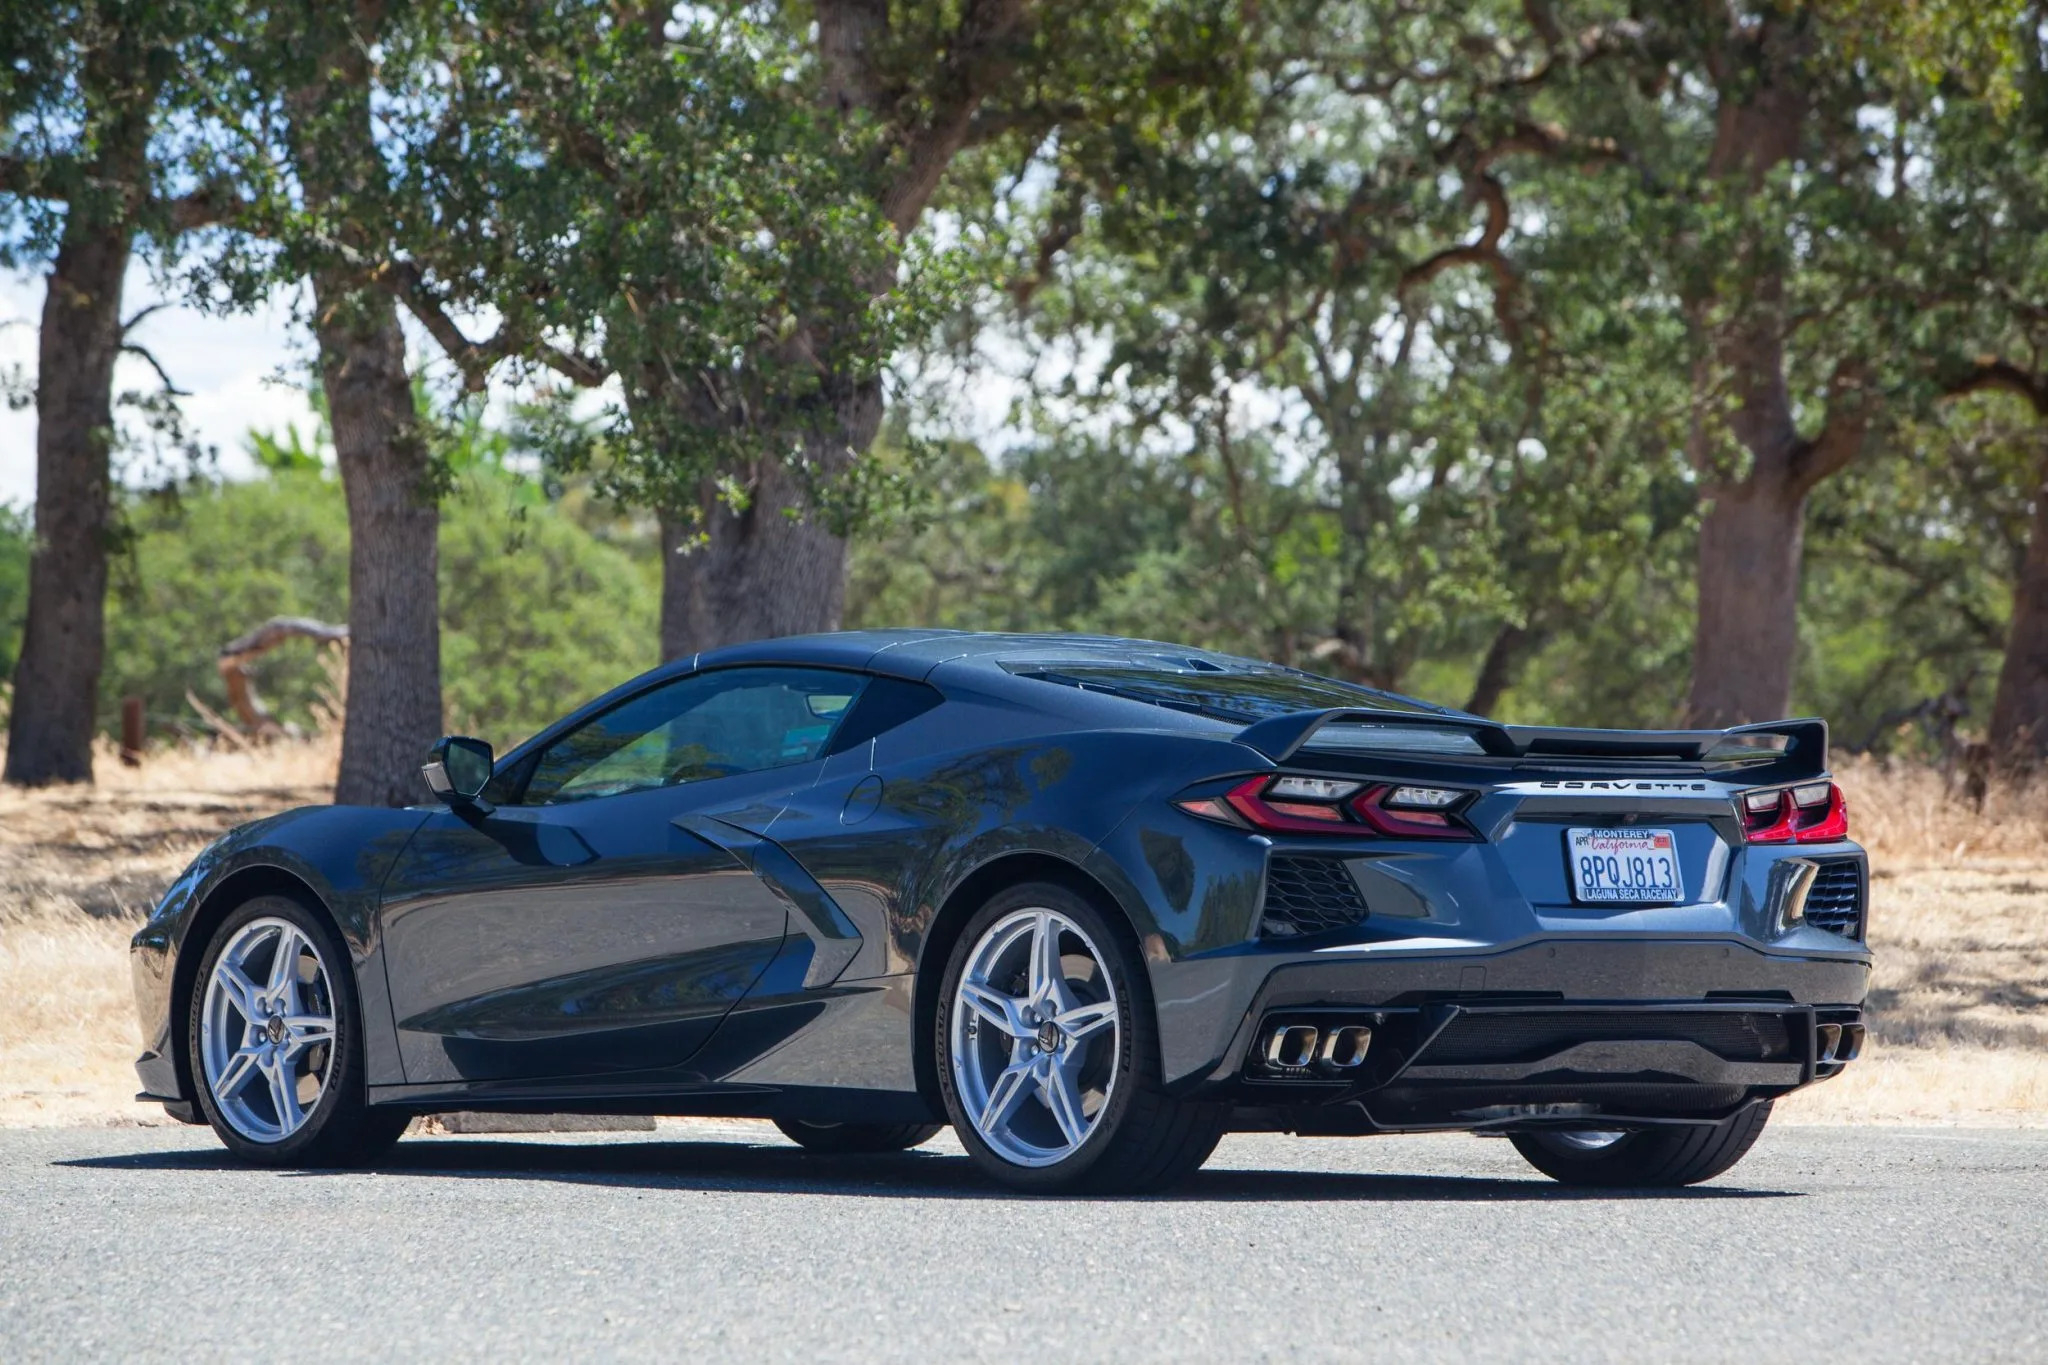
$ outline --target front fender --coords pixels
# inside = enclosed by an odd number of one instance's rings
[[[308,896],[330,915],[348,948],[364,1020],[366,1059],[370,1083],[401,1080],[377,928],[378,893],[394,860],[429,813],[426,808],[306,807],[237,827],[204,850],[172,884],[131,942],[131,973],[145,1051],[136,1065],[145,1095],[188,1103],[192,1096],[180,1031],[193,978],[213,927],[238,904],[255,894],[280,893]]]

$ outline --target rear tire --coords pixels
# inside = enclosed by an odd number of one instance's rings
[[[1771,1114],[1772,1104],[1765,1100],[1717,1124],[1663,1127],[1622,1133],[1607,1143],[1594,1145],[1586,1134],[1539,1130],[1508,1134],[1515,1147],[1533,1167],[1557,1181],[1578,1186],[1618,1188],[1677,1188],[1709,1180],[1733,1167],[1755,1144]]]
[[[898,1152],[916,1147],[936,1135],[943,1126],[934,1124],[843,1124],[777,1119],[774,1124],[784,1135],[807,1150],[824,1154],[868,1154]]]
[[[364,1077],[362,1017],[349,952],[326,916],[289,897],[266,894],[231,910],[208,941],[192,988],[185,1040],[189,1067],[201,1112],[230,1152],[248,1162],[280,1166],[322,1167],[361,1164],[384,1154],[404,1131],[411,1115],[367,1105]]]
[[[1037,882],[998,892],[969,922],[953,948],[936,1011],[934,1043],[943,1100],[961,1142],[979,1169],[1010,1188],[1032,1193],[1142,1193],[1166,1188],[1198,1170],[1220,1140],[1229,1114],[1227,1106],[1179,1100],[1164,1093],[1157,1026],[1146,974],[1124,926],[1063,885]]]

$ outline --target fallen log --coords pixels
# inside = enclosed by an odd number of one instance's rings
[[[269,713],[254,688],[249,669],[251,664],[265,653],[288,640],[307,637],[320,643],[347,646],[349,628],[304,617],[280,617],[273,618],[223,645],[216,661],[231,703],[251,739],[269,739],[283,733],[283,728]]]

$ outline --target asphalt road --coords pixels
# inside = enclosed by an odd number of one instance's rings
[[[412,1138],[378,1171],[314,1175],[235,1168],[203,1130],[0,1131],[0,1360],[673,1358],[999,1360],[1045,1365],[1090,1358],[1476,1360],[2048,1360],[2048,1132],[1774,1128],[1736,1171],[1694,1192],[1621,1197],[1569,1191],[1533,1175],[1504,1141],[1459,1137],[1356,1140],[1235,1136],[1182,1192],[1138,1201],[1011,1198],[980,1183],[949,1138],[903,1158],[826,1159],[800,1153],[764,1129],[732,1126],[573,1138]]]

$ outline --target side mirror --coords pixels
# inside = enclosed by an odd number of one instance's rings
[[[437,797],[451,806],[477,808],[485,806],[480,796],[493,774],[494,751],[486,741],[466,736],[446,736],[434,745],[422,767],[422,773],[428,785]]]

